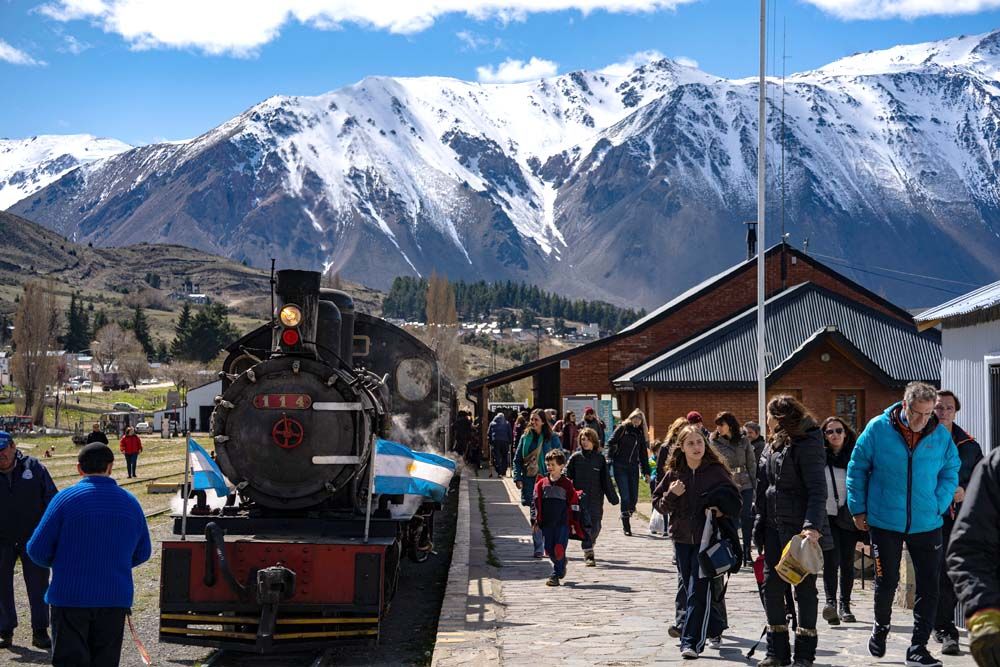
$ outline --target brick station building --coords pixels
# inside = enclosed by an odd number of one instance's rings
[[[709,422],[719,410],[732,410],[740,420],[758,421],[755,378],[756,350],[753,338],[756,334],[756,261],[754,257],[698,284],[614,335],[473,381],[467,384],[467,395],[481,418],[484,447],[489,389],[527,377],[533,378],[533,407],[561,407],[561,398],[576,395],[615,395],[622,415],[639,406],[646,412],[653,437],[662,436],[672,419],[697,409]],[[782,243],[765,252],[768,394],[789,393],[798,396],[819,419],[838,412],[859,426],[900,397],[905,383],[917,379],[937,384],[940,376],[940,332],[919,332],[909,313],[810,256]]]

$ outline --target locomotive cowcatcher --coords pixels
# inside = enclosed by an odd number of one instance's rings
[[[435,353],[413,336],[382,319],[356,312],[348,293],[320,287],[320,272],[286,270],[277,272],[272,282],[275,319],[230,345],[222,374],[223,391],[216,399],[211,430],[218,465],[236,490],[223,507],[206,516],[174,516],[175,539],[162,542],[160,641],[261,653],[319,649],[337,640],[377,641],[380,625],[395,591],[402,557],[424,561],[430,552],[435,504],[413,496],[370,495],[375,438],[383,437],[446,450],[456,398],[454,387],[439,372]]]

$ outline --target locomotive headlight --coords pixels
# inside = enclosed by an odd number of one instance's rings
[[[284,305],[279,312],[279,318],[282,325],[286,327],[297,327],[301,324],[302,318],[302,313],[299,307],[295,305]]]

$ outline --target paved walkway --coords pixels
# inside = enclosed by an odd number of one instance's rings
[[[536,666],[540,664],[595,665],[700,664],[680,659],[678,642],[665,634],[672,617],[676,587],[670,540],[647,535],[646,521],[635,519],[633,537],[623,536],[616,509],[606,505],[604,529],[596,548],[598,567],[584,568],[579,542],[570,542],[568,574],[561,587],[548,587],[543,583],[551,568],[548,560],[533,559],[527,516],[511,479],[477,478],[468,473],[462,485],[467,496],[470,518],[468,584],[465,597],[466,618],[440,630],[448,637],[435,648],[434,663],[440,666],[463,663]],[[887,655],[882,661],[869,656],[866,649],[872,614],[871,582],[864,591],[855,586],[853,608],[861,623],[831,627],[819,619],[820,640],[817,666],[902,665],[912,621],[909,611],[896,607]],[[706,649],[700,662],[749,664],[743,656],[760,635],[765,621],[752,572],[747,568],[731,579],[727,595],[730,629],[724,633],[722,650]],[[485,564],[490,552],[481,528],[480,495],[493,542],[492,554],[502,567]],[[963,656],[943,658],[945,666],[975,665],[962,638]],[[754,659],[762,658],[765,650],[762,643]],[[939,645],[931,643],[931,649],[937,656]]]

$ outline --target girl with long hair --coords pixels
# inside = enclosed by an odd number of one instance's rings
[[[635,511],[638,497],[638,482],[640,476],[647,480],[648,441],[645,415],[640,409],[634,409],[622,424],[617,427],[609,441],[608,460],[612,467],[613,475],[621,501],[621,519],[625,535],[631,536],[630,518]]]
[[[608,465],[601,451],[601,445],[598,433],[592,428],[582,428],[579,434],[579,442],[580,448],[571,455],[566,470],[566,475],[573,481],[574,487],[583,493],[582,503],[589,514],[591,524],[587,537],[582,544],[586,566],[592,567],[596,565],[594,546],[601,531],[605,497],[613,505],[619,504],[619,498],[611,482]]]
[[[720,638],[724,627],[724,621],[712,603],[711,578],[699,576],[699,555],[702,535],[707,521],[706,509],[711,509],[717,518],[723,515],[717,507],[707,505],[709,497],[717,497],[722,487],[727,487],[734,498],[738,498],[738,491],[726,464],[708,442],[699,426],[689,425],[682,428],[668,458],[664,476],[658,485],[653,497],[654,507],[669,517],[668,536],[673,540],[678,569],[687,593],[686,608],[681,636],[681,654],[686,659],[697,658],[704,649],[708,638]]]
[[[795,598],[798,608],[798,623],[794,646],[794,664],[786,616],[786,594],[791,587],[775,571],[785,545],[798,534],[821,544],[824,549],[832,548],[826,511],[825,454],[821,432],[815,421],[802,404],[792,396],[779,395],[767,404],[766,416],[768,429],[773,436],[761,459],[755,507],[757,513],[754,534],[758,549],[764,556],[764,595],[767,620],[767,655],[758,667],[782,667],[791,663],[795,667],[813,667],[818,639],[816,627],[818,607],[816,575],[808,575],[795,589]]]

